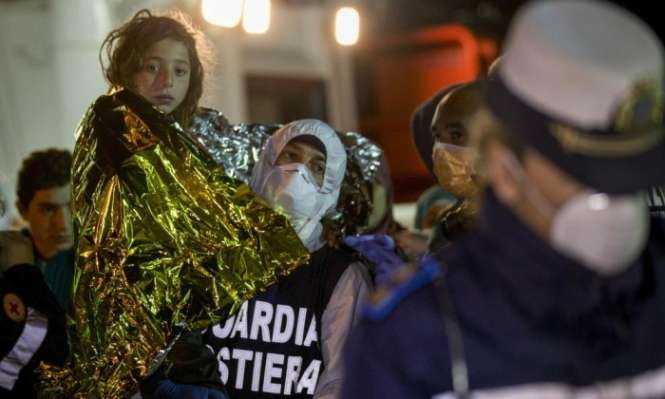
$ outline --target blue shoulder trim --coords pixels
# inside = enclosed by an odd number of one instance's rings
[[[429,284],[442,275],[442,271],[439,263],[434,257],[428,256],[423,259],[415,269],[412,265],[407,264],[391,273],[391,277],[385,286],[378,287],[369,304],[367,304],[363,310],[363,315],[370,320],[377,321],[384,319],[393,312],[398,305],[408,296],[419,289]],[[407,275],[405,279],[405,272]]]

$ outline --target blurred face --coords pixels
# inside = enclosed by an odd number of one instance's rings
[[[322,187],[326,166],[326,155],[312,145],[306,143],[295,141],[290,141],[284,148],[278,157],[275,163],[277,165],[284,165],[294,163],[299,163],[305,165],[314,177],[319,187]]]
[[[510,208],[526,225],[530,227],[544,239],[549,240],[550,233],[556,212],[571,199],[587,189],[580,183],[557,167],[551,162],[533,149],[527,149],[520,164],[516,165],[518,161],[509,149],[499,142],[493,141],[488,144],[486,155],[488,180],[500,201]]]
[[[557,251],[574,259],[598,273],[607,276],[619,273],[629,266],[641,253],[648,239],[649,223],[648,210],[643,193],[637,192],[613,195],[599,192],[583,184],[533,148],[525,147],[500,131],[504,129],[489,111],[482,110],[473,129],[474,140],[480,147],[486,171],[483,176],[499,201],[515,215],[526,226]]]
[[[146,53],[142,68],[134,77],[134,86],[136,91],[148,101],[161,111],[168,114],[174,111],[186,97],[189,87],[191,71],[188,50],[182,42],[167,38],[154,44]]]
[[[70,210],[70,185],[67,185],[59,187],[37,191],[26,209],[21,210],[22,217],[29,223],[31,234],[35,245],[39,253],[43,258],[48,259],[63,250],[71,248],[73,243],[71,215]]]

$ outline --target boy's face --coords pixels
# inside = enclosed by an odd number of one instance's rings
[[[148,101],[161,111],[168,114],[174,111],[182,102],[185,98],[189,88],[191,69],[188,50],[182,42],[168,38],[160,41],[151,46],[146,53],[141,70],[135,74],[133,83],[136,91]]]
[[[432,154],[434,173],[443,189],[459,198],[473,198],[479,188],[474,178],[474,155],[468,147],[469,135],[469,126],[478,110],[479,106],[476,96],[469,95],[464,87],[451,93],[443,98],[438,105],[432,123],[432,132],[435,144]]]
[[[22,217],[29,223],[32,238],[37,249],[41,256],[48,259],[63,250],[70,249],[73,243],[71,214],[70,209],[70,185],[68,185],[47,189],[38,190],[33,197],[26,209],[21,209]]]
[[[275,163],[277,165],[284,165],[292,163],[299,163],[305,165],[313,175],[319,187],[322,186],[326,168],[326,155],[312,145],[292,139],[282,150]]]
[[[464,92],[465,88],[461,88],[444,97],[438,104],[432,121],[431,130],[435,142],[439,142],[461,146],[467,146],[469,136],[468,129],[475,113],[478,109],[479,105],[475,98],[469,95]]]

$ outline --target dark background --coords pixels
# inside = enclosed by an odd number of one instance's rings
[[[429,26],[444,24],[454,22],[469,26],[476,33],[501,39],[505,34],[510,20],[518,8],[527,1],[520,0],[370,0],[361,1],[363,9],[371,13],[372,34],[402,33]],[[654,30],[658,31],[661,24],[662,16],[661,3],[656,1],[636,0],[616,0],[611,2],[620,5],[634,13],[647,22]]]
[[[436,182],[424,166],[413,145],[409,120],[412,113],[418,105],[441,88],[458,81],[467,81],[484,74],[493,57],[499,54],[511,20],[518,9],[528,1],[520,0],[364,0],[355,3],[362,15],[362,33],[360,42],[353,50],[359,130],[377,142],[384,148],[391,168],[397,202],[414,202],[422,192]],[[413,35],[455,25],[466,27],[479,41],[490,45],[473,73],[460,67],[459,43],[447,42],[438,35],[436,39],[409,40]],[[630,10],[650,25],[663,41],[658,2],[617,0],[612,2]],[[292,4],[308,0],[290,0]]]

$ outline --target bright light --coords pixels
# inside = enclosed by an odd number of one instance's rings
[[[270,26],[271,10],[271,4],[270,0],[245,0],[243,19],[243,28],[247,33],[256,34],[262,34],[267,32]]]
[[[588,203],[591,210],[597,211],[601,211],[607,209],[610,203],[610,198],[606,194],[602,193],[597,193],[588,197]]]
[[[243,0],[203,0],[201,5],[202,9],[202,14],[205,20],[211,24],[223,27],[230,28],[236,27],[240,23],[243,7]]]
[[[335,35],[338,43],[345,46],[352,46],[358,42],[360,31],[360,16],[357,10],[351,7],[342,7],[337,11],[335,19]]]

